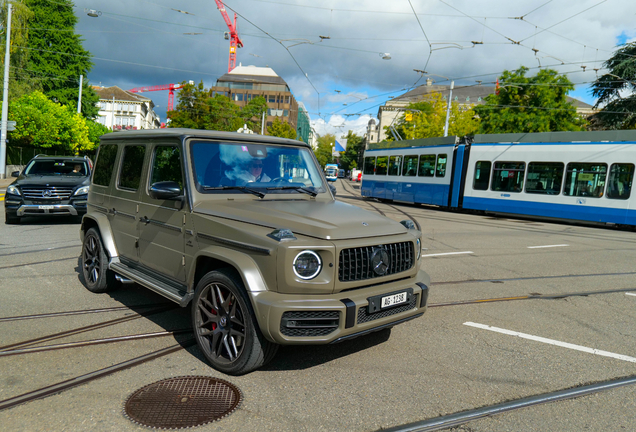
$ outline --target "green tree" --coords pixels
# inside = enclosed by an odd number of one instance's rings
[[[326,134],[318,137],[317,142],[317,146],[314,152],[318,161],[320,165],[324,168],[327,163],[331,163],[332,159],[332,153],[333,149],[331,145],[335,142],[335,134]]]
[[[506,71],[499,77],[500,85],[499,94],[491,94],[486,99],[486,104],[474,108],[481,120],[480,127],[480,133],[523,133],[561,131],[576,131],[584,129],[585,121],[577,115],[575,107],[567,101],[566,96],[568,92],[574,89],[574,84],[564,75],[559,75],[557,71],[550,69],[542,69],[533,77],[526,77],[527,68],[523,66],[514,71]]]
[[[85,122],[88,129],[88,138],[90,142],[94,144],[95,148],[99,145],[100,139],[101,136],[112,132],[112,130],[97,122],[93,120],[86,119]]]
[[[272,125],[267,128],[267,134],[272,136],[291,139],[295,139],[297,135],[296,130],[288,123],[283,121],[278,117],[276,117],[273,122]]]
[[[340,160],[340,168],[348,170],[361,166],[362,155],[364,151],[364,139],[349,130],[345,137],[347,141],[347,146],[345,150],[341,155]]]
[[[636,129],[636,41],[621,46],[603,65],[609,72],[598,78],[592,85],[592,95],[598,98],[595,108],[602,106],[601,110],[589,118],[593,129]]]
[[[63,106],[50,100],[42,93],[36,91],[10,103],[9,110],[9,115],[16,123],[16,128],[8,134],[11,145],[18,146],[49,148],[55,148],[68,153],[76,153],[90,151],[96,149],[96,144],[89,139],[89,128],[86,123],[86,119],[67,106]]]
[[[81,74],[86,78],[93,65],[90,53],[83,48],[81,36],[75,33],[75,26],[78,20],[74,13],[72,1],[68,0],[21,0],[33,14],[28,20],[29,31],[28,36],[22,49],[28,51],[28,58],[23,72],[19,76],[24,78],[25,74],[30,74],[32,80],[38,80],[44,94],[50,99],[69,106],[76,106],[79,94],[79,80]],[[95,118],[98,113],[97,103],[99,98],[86,79],[83,83],[81,113],[88,118]]]

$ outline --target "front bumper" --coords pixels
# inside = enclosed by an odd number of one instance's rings
[[[39,203],[35,204],[29,201],[26,201],[17,196],[5,196],[5,211],[9,213],[14,214],[19,217],[32,216],[57,215],[64,216],[76,216],[85,214],[87,209],[86,204],[87,200],[87,196],[77,196],[72,199],[61,202],[49,203]]]
[[[431,278],[421,269],[415,277],[369,287],[347,291],[328,296],[320,295],[304,295],[282,294],[268,291],[250,293],[261,331],[266,338],[273,342],[286,345],[299,344],[326,344],[339,342],[399,324],[422,315],[426,309]],[[388,295],[404,291],[412,292],[408,302],[370,313],[369,298]]]

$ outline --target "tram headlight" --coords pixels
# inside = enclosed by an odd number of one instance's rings
[[[422,249],[421,244],[421,240],[418,238],[416,241],[417,255],[417,259],[418,261],[421,257],[421,253]]]
[[[319,255],[315,252],[308,250],[306,250],[299,253],[295,258],[293,262],[293,269],[296,276],[304,280],[309,280],[315,278],[320,272],[322,268],[322,262]]]

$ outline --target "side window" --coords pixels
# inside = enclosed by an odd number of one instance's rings
[[[634,164],[614,164],[611,165],[607,191],[607,197],[613,199],[628,199],[630,196],[631,188],[634,175]]]
[[[418,176],[430,177],[434,177],[435,165],[435,161],[436,155],[421,155],[419,159],[419,169]]]
[[[445,154],[439,154],[437,160],[436,177],[444,177],[446,172],[447,155]]]
[[[181,169],[180,154],[179,148],[175,146],[159,146],[155,148],[151,176],[150,184],[163,181],[175,181],[183,190],[183,178]]]
[[[569,196],[586,196],[598,198],[602,196],[605,184],[607,171],[607,165],[602,163],[568,163],[566,171],[566,176],[563,194]]]
[[[378,156],[376,162],[376,175],[385,175],[387,174],[387,170],[388,156]]]
[[[488,190],[489,183],[490,179],[491,163],[490,161],[478,161],[475,165],[475,171],[473,185],[473,190]]]
[[[527,193],[557,195],[560,193],[563,176],[564,164],[556,162],[530,162],[528,165],[527,181],[525,191]]]
[[[139,188],[145,153],[145,146],[125,146],[123,152],[118,187],[131,190],[136,190]]]
[[[400,174],[400,168],[402,156],[391,156],[389,162],[389,164],[388,175],[395,176],[401,175]]]
[[[118,147],[117,145],[100,145],[92,182],[95,184],[105,186],[109,186],[112,175]]]
[[[404,157],[402,173],[403,176],[416,176],[417,172],[418,162],[418,155],[408,155]]]
[[[494,162],[494,172],[492,184],[492,190],[496,191],[511,192],[521,192],[523,188],[524,175],[525,171],[525,162]]]
[[[374,175],[375,173],[375,157],[365,157],[364,162],[364,169],[363,173],[366,175]]]

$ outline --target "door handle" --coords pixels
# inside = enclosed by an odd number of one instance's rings
[[[139,218],[139,221],[142,222],[147,225],[150,221],[150,219],[149,219],[145,216]]]

